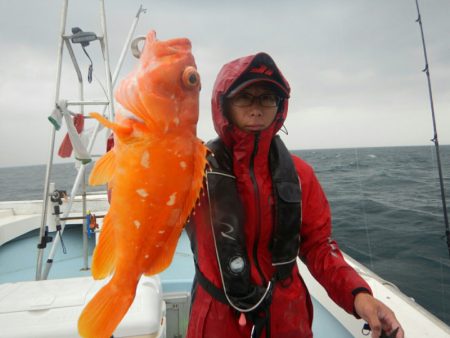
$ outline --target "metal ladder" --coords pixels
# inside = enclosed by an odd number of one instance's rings
[[[41,220],[38,245],[35,280],[46,279],[52,266],[56,248],[59,244],[61,236],[64,230],[65,220],[69,215],[74,199],[78,192],[81,184],[82,188],[83,216],[86,214],[86,200],[85,177],[86,164],[90,162],[90,155],[97,135],[100,130],[100,125],[97,121],[88,145],[83,150],[88,154],[87,158],[82,159],[65,209],[61,217],[55,216],[61,222],[57,227],[57,232],[59,236],[55,236],[44,270],[42,272],[44,250],[51,239],[48,234],[47,219],[50,196],[53,192],[50,188],[50,180],[52,171],[56,132],[59,128],[58,118],[65,118],[69,130],[71,126],[69,121],[70,107],[79,106],[83,115],[85,106],[102,106],[104,116],[108,108],[107,116],[110,120],[114,120],[114,110],[113,89],[140,16],[145,10],[140,6],[129,31],[113,76],[111,75],[105,11],[104,0],[99,0],[101,27],[101,36],[91,32],[85,32],[77,28],[72,29],[72,35],[66,35],[66,28],[69,0],[63,0],[59,38],[59,42],[57,62],[56,88],[55,97],[55,110],[49,118],[53,125],[51,137],[51,142],[46,170]],[[84,49],[89,43],[100,42],[105,73],[106,89],[106,99],[85,99],[84,94],[84,87],[83,78],[73,48],[73,44],[80,44]],[[78,91],[79,95],[78,99],[63,100],[60,97],[62,68],[64,46],[67,49],[78,78]],[[84,269],[88,269],[88,242],[86,230],[86,219],[83,217],[83,251]],[[75,151],[74,141],[81,141],[75,139],[79,136],[75,133],[72,143]]]

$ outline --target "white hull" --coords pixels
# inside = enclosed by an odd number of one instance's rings
[[[345,255],[346,261],[363,277],[373,290],[375,296],[393,310],[406,333],[406,337],[410,338],[414,337],[421,338],[425,337],[434,338],[450,338],[450,328],[443,322],[403,293],[393,284],[383,279],[367,268],[350,257]],[[301,275],[308,287],[312,296],[330,312],[354,337],[367,338],[362,332],[363,321],[355,319],[331,301],[323,287],[313,278],[304,264],[298,259]]]

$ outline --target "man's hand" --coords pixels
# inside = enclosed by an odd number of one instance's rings
[[[360,293],[355,296],[354,307],[356,313],[370,325],[372,331],[371,338],[379,338],[381,335],[381,331],[384,330],[387,334],[391,334],[395,329],[399,328],[395,338],[404,338],[404,332],[399,323],[395,315],[391,309],[368,293]]]

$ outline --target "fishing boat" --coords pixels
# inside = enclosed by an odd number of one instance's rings
[[[55,139],[53,134],[42,199],[38,200],[0,202],[0,337],[78,337],[77,321],[82,309],[107,280],[96,281],[92,277],[89,269],[94,246],[101,231],[102,219],[109,207],[107,192],[88,192],[84,183],[87,165],[92,159],[92,147],[99,129],[95,129],[87,146],[79,138],[75,125],[70,117],[70,107],[92,105],[103,106],[111,118],[114,114],[114,102],[112,98],[112,90],[121,64],[130,46],[134,54],[138,54],[140,38],[132,40],[137,21],[143,10],[140,8],[131,28],[116,70],[112,77],[110,70],[103,0],[100,0],[103,31],[101,35],[72,29],[72,35],[66,35],[65,28],[68,0],[64,0],[60,38],[57,87],[55,102],[58,110],[50,115],[49,119],[54,125],[53,133],[66,121],[69,138],[78,162],[78,173],[70,193],[60,190],[52,181],[52,174]],[[184,337],[189,318],[190,293],[195,270],[187,234],[181,233],[173,262],[169,268],[159,275],[141,278],[133,305],[114,333],[114,337],[140,337],[177,338]],[[370,285],[376,297],[393,309],[409,337],[426,337],[441,338],[450,337],[450,328],[390,282],[385,280],[349,256],[345,256],[346,260]],[[313,333],[316,338],[366,337],[370,333],[365,328],[364,323],[343,311],[330,299],[323,288],[309,273],[305,265],[298,259],[299,269],[312,297],[314,309]],[[72,49],[74,44],[78,43],[84,46],[98,40],[102,47],[107,82],[104,100],[85,100],[81,73]],[[63,46],[68,49],[79,80],[80,96],[75,100],[61,100],[59,93]],[[48,257],[44,263],[43,257]]]
[[[0,256],[2,267],[0,271],[0,325],[2,329],[1,337],[29,337],[31,331],[33,337],[78,337],[76,322],[80,313],[88,301],[106,281],[94,281],[90,275],[89,265],[96,236],[92,234],[83,247],[83,237],[88,234],[81,220],[83,199],[76,197],[69,217],[74,219],[66,221],[63,239],[67,254],[60,247],[53,260],[53,267],[45,280],[35,280],[36,240],[43,201],[39,200],[32,201],[0,202]],[[140,281],[135,301],[127,314],[115,332],[113,337],[184,337],[189,315],[190,292],[194,273],[193,259],[187,235],[183,233],[179,241],[172,266],[158,276],[144,277]],[[395,285],[377,275],[350,257],[345,255],[346,260],[369,284],[377,297],[394,310],[409,337],[426,337],[441,338],[450,337],[450,329],[447,325],[399,290]],[[333,303],[319,283],[308,273],[307,269],[299,259],[299,268],[313,299],[314,311],[313,333],[316,338],[332,337],[367,337],[367,332],[363,330],[364,322],[348,314]],[[89,195],[86,199],[90,207],[91,215],[103,215],[108,208],[107,194]],[[54,238],[59,236],[58,231],[47,234]]]

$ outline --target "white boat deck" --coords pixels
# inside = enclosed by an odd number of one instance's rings
[[[0,246],[9,241],[32,230],[39,228],[41,223],[42,204],[42,200],[33,200],[29,201],[16,201],[0,202]],[[106,195],[92,195],[88,196],[89,202],[89,208],[93,213],[98,212],[105,214],[104,210],[108,210],[108,203]],[[82,212],[82,201],[81,197],[76,197],[70,214],[72,216],[81,216]],[[68,221],[67,224],[79,223],[80,222]],[[64,207],[60,211],[65,212]]]

